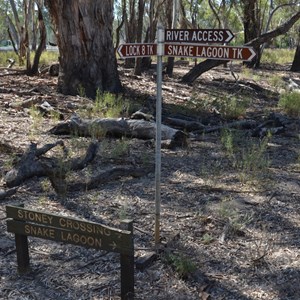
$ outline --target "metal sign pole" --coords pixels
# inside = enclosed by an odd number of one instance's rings
[[[156,143],[155,166],[155,244],[158,245],[160,241],[160,217],[161,195],[161,127],[162,93],[162,58],[164,54],[164,28],[160,25],[158,25],[157,30],[157,85],[156,108]]]

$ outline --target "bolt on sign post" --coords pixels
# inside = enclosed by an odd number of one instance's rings
[[[133,222],[130,220],[125,220],[121,222],[122,230],[102,225],[102,224],[52,214],[33,210],[26,209],[21,206],[6,206],[7,222],[7,231],[15,234],[15,238],[18,269],[18,273],[27,273],[30,269],[29,260],[28,241],[27,236],[31,236],[90,248],[120,253],[121,275],[121,300],[133,299],[134,293],[134,254],[133,231]]]

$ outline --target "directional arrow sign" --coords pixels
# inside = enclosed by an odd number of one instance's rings
[[[184,44],[176,43],[172,44],[166,43],[165,46],[165,56],[184,57],[193,57],[206,58],[220,60],[235,60],[250,61],[254,58],[256,54],[252,47],[247,47],[220,46],[203,45],[195,44]]]
[[[234,37],[233,33],[227,29],[165,29],[165,42],[192,43],[203,43],[201,44],[208,43],[229,43]]]
[[[136,43],[132,44],[122,44],[119,46],[117,51],[121,58],[137,57],[141,57],[152,56],[157,54],[157,45],[153,43],[143,44]]]
[[[221,46],[213,45],[172,43],[166,43],[164,46],[165,51],[164,56],[185,57],[194,57],[214,59],[221,60],[233,60],[250,61],[254,58],[256,54],[252,47],[247,47]],[[118,52],[121,58],[140,57],[152,56],[157,55],[157,45],[153,43],[143,44],[135,43],[137,44],[121,44],[118,49]]]

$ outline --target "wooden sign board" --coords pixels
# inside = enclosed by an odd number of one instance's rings
[[[164,55],[167,56],[180,57],[201,58],[205,58],[217,60],[230,60],[251,61],[255,57],[256,53],[252,47],[226,46],[214,45],[200,44],[196,44],[170,43],[164,43]],[[118,52],[121,58],[140,57],[157,55],[157,44],[123,44],[118,47]]]
[[[221,44],[228,43],[234,38],[234,34],[228,29],[165,29],[165,42],[190,43],[199,43],[203,44],[208,43],[212,44],[213,43],[217,43]]]
[[[122,225],[123,229],[112,228],[98,223],[84,221],[79,219],[68,217],[27,209],[20,206],[6,206],[7,222],[7,231],[15,234],[16,248],[19,273],[26,273],[29,269],[29,256],[27,236],[31,236],[54,241],[92,248],[99,250],[105,250],[111,252],[116,252],[120,253],[121,262],[121,299],[133,299],[134,291],[134,255],[133,232],[132,221],[123,221]]]
[[[113,228],[92,222],[88,222],[74,218],[60,216],[48,213],[40,212],[13,206],[7,206],[6,209],[7,217],[14,220],[7,220],[8,231],[24,235],[31,236],[78,245],[97,249],[126,254],[131,253],[133,249],[131,243],[132,236],[131,232]],[[34,225],[39,223],[41,226]]]
[[[165,43],[165,56],[184,57],[194,57],[222,60],[233,60],[250,61],[254,58],[256,54],[252,47],[245,47],[225,46],[207,45],[193,44],[189,44],[171,43],[173,44]]]
[[[146,57],[153,56],[157,54],[157,44],[153,43],[143,44],[139,43],[135,43],[131,44],[130,43],[126,44],[122,44],[118,47],[117,51],[119,55],[121,58],[140,57]]]

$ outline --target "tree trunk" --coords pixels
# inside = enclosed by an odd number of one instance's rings
[[[173,0],[171,1],[167,1],[166,4],[166,17],[168,25],[168,28],[176,29],[177,17],[177,0]],[[173,73],[174,63],[175,58],[173,57],[168,57],[167,64],[166,72],[169,77],[173,77]],[[173,11],[172,9],[173,6]]]
[[[119,23],[115,31],[115,39],[116,39],[114,51],[116,52],[119,46],[120,42],[120,33],[125,21],[126,11],[126,0],[122,0],[122,11],[121,20],[117,22]]]
[[[26,33],[23,25],[21,25],[20,19],[18,13],[17,7],[15,1],[11,0],[9,1],[13,12],[15,23],[15,27],[19,37],[18,52],[19,61],[19,65],[24,65],[24,59],[26,56],[26,48],[28,45],[28,34],[26,37]],[[13,25],[11,21],[11,25]],[[26,18],[26,16],[23,17]]]
[[[136,17],[136,9],[135,11],[136,4],[136,0],[130,0],[128,4],[129,19],[128,16],[127,11],[126,9],[125,16],[125,27],[126,43],[136,43],[136,32],[137,28],[136,23],[137,22]],[[133,68],[135,63],[135,59],[133,58],[129,58],[125,60],[125,67],[132,68]]]
[[[245,44],[260,36],[261,30],[260,22],[260,18],[258,14],[259,8],[258,10],[258,5],[257,0],[246,0],[244,6],[244,23],[243,21],[244,29],[244,40]],[[253,48],[257,54],[255,58],[250,62],[245,62],[244,64],[249,67],[259,67],[260,61],[260,45],[257,46]]]
[[[160,8],[158,4],[157,6],[156,0],[150,0],[148,12],[149,16],[149,25],[147,29],[145,39],[145,43],[153,43],[155,40],[157,24],[158,20],[157,22],[158,17],[157,10]],[[149,69],[151,66],[151,61],[152,61],[151,57],[143,57],[142,60],[142,67],[145,69]]]
[[[76,0],[72,1],[56,0],[47,0],[45,3],[49,9],[50,14],[56,27],[58,45],[60,53],[59,61],[60,63],[60,71],[58,81],[58,91],[64,94],[77,95],[79,89],[84,89],[85,93],[88,97],[95,98],[97,90],[117,93],[121,91],[121,85],[117,70],[117,64],[113,45],[112,34],[113,12],[113,0],[92,0],[82,1]]]
[[[18,32],[15,26],[12,21],[12,19],[8,16],[6,16],[7,31],[10,39],[11,39],[15,53],[18,55],[17,45],[19,45],[19,39]]]
[[[40,39],[39,44],[34,56],[33,63],[33,64],[30,70],[27,70],[28,75],[36,75],[38,72],[39,65],[40,59],[41,56],[46,47],[46,37],[47,39],[46,29],[42,12],[40,5],[37,5],[38,9],[38,26],[40,33]]]
[[[43,20],[41,9],[42,5],[43,5],[42,0],[23,0],[23,9],[22,14],[19,18],[17,7],[15,1],[10,0],[10,2],[14,17],[15,26],[8,15],[6,19],[8,23],[10,38],[14,41],[12,42],[18,41],[18,49],[14,46],[15,51],[19,58],[19,64],[24,66],[24,59],[26,59],[26,75],[35,75],[38,71],[38,66],[40,57],[42,52],[45,48],[46,34],[46,29]],[[38,18],[40,34],[40,46],[37,50],[34,58],[33,67],[31,61],[31,52],[32,48],[36,42],[36,28],[35,11],[36,5],[38,8]]]
[[[141,43],[142,41],[143,25],[144,13],[145,5],[145,1],[143,0],[139,0],[138,5],[138,18],[137,22],[136,39],[137,43]],[[142,57],[141,59],[140,57],[135,60],[135,67],[134,74],[137,75],[141,75],[142,69]]]
[[[298,41],[295,54],[293,62],[291,67],[291,71],[296,72],[300,72],[300,29],[299,27],[298,37]]]
[[[291,71],[296,72],[300,72],[300,45],[298,45],[296,49],[296,50],[293,62],[291,69]]]
[[[24,25],[24,42],[23,40],[26,58],[26,71],[31,70],[31,60],[30,56],[31,52],[31,31],[30,26],[32,23],[32,13],[31,9],[32,5],[32,0],[27,1],[24,1],[24,5],[23,7],[25,16]]]

